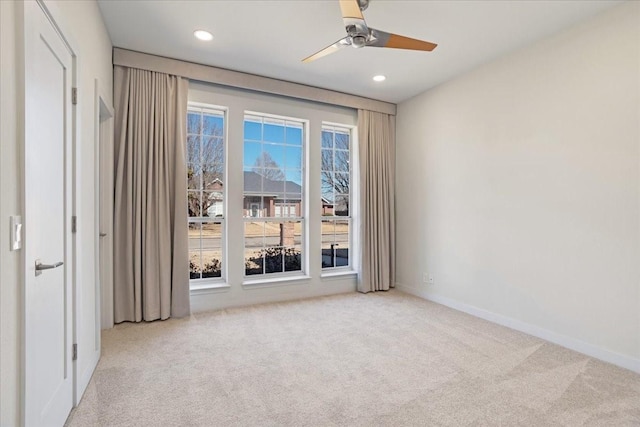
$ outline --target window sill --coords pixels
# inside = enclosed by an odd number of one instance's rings
[[[195,295],[211,293],[216,293],[226,291],[230,289],[230,285],[225,282],[211,282],[209,283],[190,285],[190,295]]]
[[[348,269],[350,270],[346,270],[330,271],[332,270],[325,271],[321,274],[321,278],[323,279],[342,278],[346,276],[351,276],[356,277],[358,273],[354,270]]]
[[[300,275],[298,276],[289,276],[273,278],[263,279],[253,279],[245,280],[242,285],[248,289],[282,286],[293,285],[299,284],[303,282],[307,282],[312,278],[307,275]]]

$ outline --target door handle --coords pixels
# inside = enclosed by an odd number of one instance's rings
[[[54,269],[63,265],[64,264],[62,261],[54,263],[55,264],[43,264],[38,258],[35,262],[35,275],[38,276],[43,273],[42,272],[43,270]]]
[[[101,232],[99,233],[99,237],[106,237],[107,235],[107,233]]]

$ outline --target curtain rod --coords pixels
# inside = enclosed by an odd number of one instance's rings
[[[396,114],[396,104],[301,84],[215,67],[158,56],[115,47],[113,51],[113,64],[116,65],[176,75],[192,80],[251,90],[333,105],[374,111],[394,115]]]

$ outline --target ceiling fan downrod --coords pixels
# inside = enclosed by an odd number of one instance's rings
[[[358,0],[359,7],[361,11],[363,11],[367,9],[370,0]]]

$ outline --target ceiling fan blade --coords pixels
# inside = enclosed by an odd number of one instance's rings
[[[340,0],[340,5],[342,13],[343,19],[350,19],[348,18],[354,19],[365,20],[359,6],[358,0]]]
[[[335,52],[341,48],[345,47],[350,45],[349,37],[344,37],[346,38],[341,39],[329,46],[325,48],[302,60],[303,63],[308,63]]]
[[[415,39],[370,28],[372,38],[367,42],[367,46],[403,49],[426,51],[433,51],[437,46],[437,44],[426,41]]]

